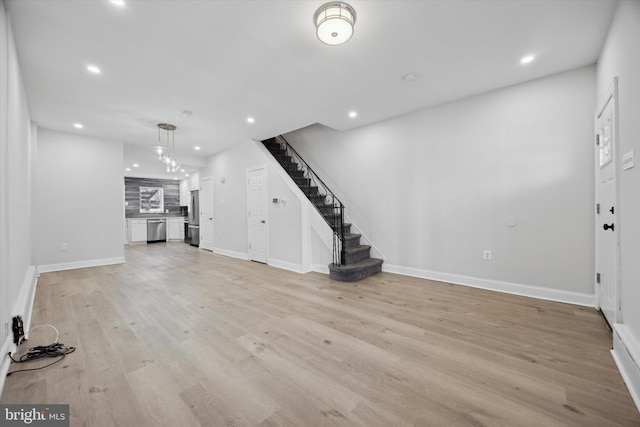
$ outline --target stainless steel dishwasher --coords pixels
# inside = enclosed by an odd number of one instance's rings
[[[147,242],[153,242],[166,241],[166,219],[147,219]]]

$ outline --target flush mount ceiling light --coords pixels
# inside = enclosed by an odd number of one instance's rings
[[[316,27],[316,33],[319,40],[328,45],[339,45],[345,43],[352,37],[354,29],[353,29],[356,19],[356,11],[349,5],[342,2],[331,2],[325,4],[318,9],[314,15],[314,23]]]
[[[180,163],[176,160],[175,153],[175,148],[174,131],[178,128],[174,125],[165,123],[160,123],[156,126],[158,127],[158,137],[159,145],[152,147],[157,159],[162,161],[166,172],[174,173],[179,171],[181,167]],[[165,144],[162,146],[162,139],[163,132],[164,130],[164,138]]]

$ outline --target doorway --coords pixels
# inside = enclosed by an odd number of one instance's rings
[[[597,305],[611,326],[619,320],[619,285],[618,280],[619,258],[619,225],[617,219],[619,215],[616,202],[617,160],[618,156],[617,149],[617,77],[610,86],[604,99],[595,114],[595,124],[596,162],[595,166],[596,188],[596,219],[595,223],[596,283],[595,288]]]
[[[213,208],[214,204],[213,202],[214,198],[213,191],[213,177],[206,177],[201,180],[200,185],[200,209],[201,213],[200,222],[200,248],[211,251],[213,251]]]
[[[247,199],[248,221],[248,251],[250,260],[265,263],[267,262],[267,229],[266,225],[267,217],[267,190],[266,169],[262,167],[247,170]]]

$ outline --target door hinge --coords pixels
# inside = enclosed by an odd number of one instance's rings
[[[596,213],[599,214],[600,214],[600,205],[598,202],[596,205]]]
[[[600,284],[601,282],[601,277],[600,273],[596,273],[596,283]]]
[[[600,134],[596,134],[596,145],[599,146],[600,146]]]

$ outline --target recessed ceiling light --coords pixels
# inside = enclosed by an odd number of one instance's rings
[[[535,56],[531,55],[527,55],[529,56],[524,56],[520,61],[521,64],[527,64],[533,62],[535,58]]]
[[[126,171],[131,171],[131,168],[127,168],[129,167],[125,168]]]
[[[349,115],[350,118],[354,118],[357,117],[357,112],[355,111],[350,111],[348,115]]]
[[[175,177],[172,179],[176,180],[179,178]]]
[[[185,177],[189,177],[190,176],[187,172],[185,175]]]
[[[181,169],[181,172],[183,173],[186,171],[183,169]]]
[[[125,1],[123,0],[110,0],[112,4],[116,5],[121,7],[125,5]]]
[[[253,124],[255,121],[256,120],[252,117],[248,117],[247,120],[248,123]]]
[[[78,129],[82,129],[84,127],[83,125],[79,123],[75,123],[73,126]]]
[[[139,167],[139,164],[135,163],[134,162],[133,167]]]
[[[86,69],[90,72],[96,74],[100,74],[101,72],[100,68],[94,65],[87,65]]]
[[[195,151],[196,150],[200,150],[202,148],[199,146],[194,146]]]

